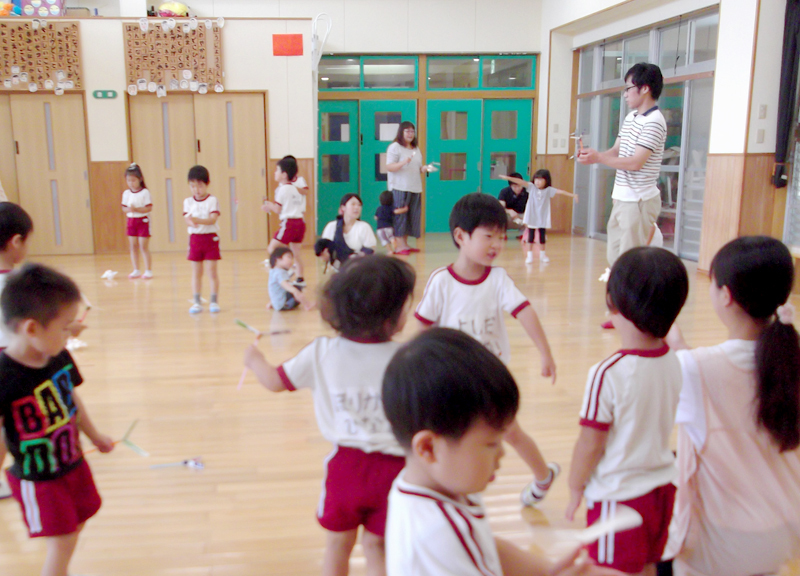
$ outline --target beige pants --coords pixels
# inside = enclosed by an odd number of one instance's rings
[[[607,259],[612,267],[616,259],[624,252],[634,247],[646,245],[651,228],[656,221],[661,209],[661,199],[658,195],[650,199],[643,201],[633,202],[614,200],[612,210],[607,227]]]

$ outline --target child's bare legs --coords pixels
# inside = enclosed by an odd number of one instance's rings
[[[295,263],[296,277],[299,278],[303,278],[303,265],[301,257],[301,243],[290,243],[289,246],[293,254]]]
[[[77,544],[79,534],[85,524],[80,524],[75,532],[66,535],[56,536],[46,538],[46,545],[47,549],[45,562],[42,569],[41,576],[68,576],[68,567]]]
[[[509,443],[533,472],[536,480],[540,482],[544,482],[549,478],[550,470],[533,438],[521,429],[516,417],[507,432],[504,439]]]
[[[340,532],[327,531],[326,546],[323,563],[323,576],[347,576],[349,569],[349,559],[357,539],[358,529]]]
[[[141,251],[143,258],[145,267],[145,271],[152,271],[152,259],[151,254],[149,250],[149,237],[139,237],[139,247]]]
[[[202,285],[203,267],[203,261],[192,261],[192,288],[193,294],[197,300],[197,303],[199,303],[199,296],[201,292]]]
[[[217,260],[207,260],[206,263],[207,272],[209,277],[212,297],[217,295],[219,291],[219,282],[217,264]]]
[[[361,542],[366,561],[367,572],[368,576],[386,576],[385,543],[384,538],[376,535],[365,529],[362,533],[362,537]]]
[[[134,271],[139,270],[139,254],[137,248],[137,238],[133,236],[128,236],[129,241],[130,255],[133,268]]]

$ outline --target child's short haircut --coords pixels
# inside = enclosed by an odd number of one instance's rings
[[[287,156],[280,160],[277,164],[278,168],[283,172],[287,174],[287,176],[290,181],[294,179],[297,175],[298,171],[298,166],[295,158],[291,156]]]
[[[552,186],[552,181],[550,171],[546,169],[541,169],[534,172],[533,180],[538,179],[536,178],[541,178],[545,180],[545,188]]]
[[[9,242],[14,236],[20,235],[24,241],[33,229],[33,224],[32,220],[25,210],[18,205],[10,202],[0,202],[0,251],[5,251]]]
[[[471,235],[477,227],[486,227],[492,229],[499,229],[505,231],[507,227],[507,216],[505,210],[497,198],[487,194],[477,193],[472,193],[464,196],[457,201],[452,210],[449,221],[451,236],[456,247],[460,248],[455,240],[454,233],[455,229],[459,228]]]
[[[662,248],[646,247],[636,247],[622,254],[613,265],[607,286],[607,302],[610,309],[617,311],[641,331],[658,338],[665,337],[677,317],[685,302],[688,294],[689,284],[686,268],[677,256]]]
[[[0,305],[5,323],[12,330],[16,330],[17,325],[24,320],[33,319],[45,327],[54,319],[64,307],[79,302],[81,298],[79,288],[69,277],[43,265],[30,263],[10,274],[0,297]]]
[[[483,345],[464,332],[447,328],[433,328],[422,333],[400,349],[389,363],[383,379],[382,394],[384,409],[398,443],[408,449],[416,432],[427,430],[453,440],[459,440],[475,422],[481,420],[499,430],[510,423],[518,410],[519,392],[516,382],[506,366]]]
[[[386,190],[380,193],[379,200],[380,204],[386,206],[391,206],[393,203],[393,195],[391,191]]]
[[[194,165],[189,171],[187,180],[191,182],[192,181],[197,181],[202,182],[206,184],[210,184],[210,177],[208,169],[203,166],[199,165]]]
[[[343,265],[339,272],[330,279],[323,289],[320,305],[322,318],[346,338],[362,341],[379,342],[389,340],[404,308],[413,292],[416,276],[413,268],[407,263],[392,257],[379,255],[349,258]]]
[[[292,252],[291,249],[285,246],[279,246],[274,250],[270,256],[270,267],[273,268],[275,267],[278,260],[282,258],[286,254]]]
[[[624,81],[630,79],[632,84],[640,89],[644,86],[649,86],[652,97],[657,101],[663,89],[663,76],[659,67],[654,64],[641,62],[633,65],[625,74]]]

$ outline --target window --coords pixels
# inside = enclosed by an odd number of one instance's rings
[[[435,56],[428,57],[427,82],[429,90],[444,90],[463,89],[484,90],[533,89],[535,82],[535,56],[530,55],[510,56],[499,55],[497,56],[461,56],[457,57]]]
[[[428,65],[428,89],[441,89],[478,88],[479,84],[480,57],[469,57],[467,58],[430,58]]]
[[[687,65],[687,53],[689,29],[689,22],[679,22],[678,24],[661,30],[660,37],[660,52],[659,65],[665,75],[668,72],[674,72],[677,67],[683,67]]]
[[[518,58],[484,57],[482,60],[482,83],[484,88],[531,88],[533,84],[533,60],[529,58]]]
[[[623,74],[635,64],[641,62],[649,62],[650,36],[648,34],[643,35],[624,40],[624,57]]]
[[[716,53],[718,36],[719,14],[713,14],[711,15],[697,19],[693,24],[694,32],[691,45],[691,63],[698,63],[716,59]]]
[[[358,58],[336,58],[334,59],[321,59],[319,67],[319,89],[323,90],[344,89],[360,89],[360,64]]]
[[[322,57],[319,66],[318,89],[322,91],[349,90],[417,90],[417,78],[418,60],[417,56],[399,57],[378,57],[374,56],[348,57]]]
[[[363,63],[364,89],[416,89],[416,59],[410,58],[385,59],[380,58],[364,58]]]
[[[602,81],[605,82],[615,80],[622,80],[622,67],[623,45],[622,41],[618,41],[605,44],[602,47]]]

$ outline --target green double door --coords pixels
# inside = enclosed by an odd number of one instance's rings
[[[319,101],[319,156],[317,234],[321,233],[326,223],[336,218],[340,199],[346,193],[358,193],[364,202],[362,220],[374,225],[374,214],[379,204],[378,196],[387,188],[386,152],[390,143],[395,139],[399,125],[403,121],[416,122],[416,100],[395,101],[389,100],[365,101]]]
[[[532,110],[532,100],[440,100],[427,102],[427,150],[425,162],[440,162],[440,170],[427,176],[426,232],[449,232],[449,215],[455,202],[464,195],[474,192],[482,192],[495,195],[508,184],[497,176],[518,172],[526,178],[530,177]]]

